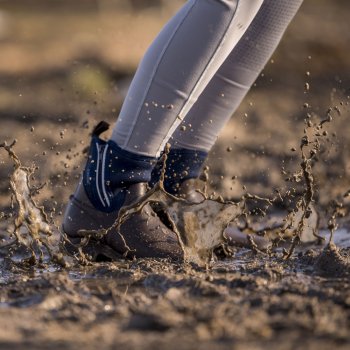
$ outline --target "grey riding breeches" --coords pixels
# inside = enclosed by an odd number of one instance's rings
[[[112,138],[121,148],[134,153],[154,157],[158,156],[168,141],[174,147],[208,152],[215,142],[220,131],[232,115],[273,53],[287,27],[302,3],[302,0],[189,0],[166,25],[151,45],[141,62],[132,82],[113,131]]]

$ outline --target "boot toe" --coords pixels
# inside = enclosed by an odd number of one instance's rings
[[[140,212],[132,214],[119,228],[118,231],[114,229],[106,235],[106,240],[107,244],[117,251],[125,253],[128,257],[143,257],[168,258],[176,260],[183,260],[183,253],[177,234],[167,227],[150,207],[148,204]]]

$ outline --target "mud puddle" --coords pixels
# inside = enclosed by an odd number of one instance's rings
[[[258,255],[249,249],[235,247],[232,258],[215,262],[210,270],[189,264],[174,264],[168,261],[145,259],[104,263],[94,263],[90,266],[67,268],[53,266],[43,269],[19,269],[15,266],[8,266],[7,275],[2,272],[0,299],[1,346],[24,346],[37,349],[45,341],[45,347],[72,349],[81,346],[93,349],[103,343],[103,347],[116,346],[151,349],[155,346],[173,349],[180,339],[184,349],[207,348],[230,349],[233,343],[238,344],[243,348],[270,348],[291,349],[296,346],[302,347],[309,343],[322,349],[336,343],[338,348],[346,348],[349,341],[349,292],[349,265],[336,265],[332,263],[337,255],[322,260],[322,248],[308,248],[287,260],[283,259],[283,254],[278,252],[272,256]],[[350,250],[342,250],[341,255],[344,259]]]

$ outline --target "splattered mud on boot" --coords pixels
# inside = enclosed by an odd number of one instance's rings
[[[145,206],[150,204],[160,216],[164,219],[167,224],[177,235],[179,243],[183,251],[185,261],[190,261],[199,264],[205,264],[211,259],[214,248],[224,243],[223,233],[228,224],[241,214],[243,207],[238,203],[230,202],[226,202],[221,199],[206,199],[199,203],[193,203],[181,198],[176,197],[166,192],[163,185],[168,149],[163,156],[163,169],[160,181],[134,204],[122,208],[118,213],[118,217],[113,225],[109,228],[96,231],[79,230],[78,234],[85,238],[83,244],[85,246],[89,244],[89,239],[99,240],[111,232],[117,232],[123,240],[125,247],[129,247],[127,239],[121,234],[119,228],[134,214],[142,211]]]
[[[292,239],[292,245],[289,252],[285,254],[287,258],[291,257],[293,251],[299,242],[310,242],[319,238],[316,233],[318,229],[318,216],[313,204],[313,184],[310,164],[303,151],[306,142],[302,142],[301,148],[303,160],[301,164],[303,177],[306,183],[304,196],[299,200],[294,210],[280,224],[270,228],[264,227],[264,238],[257,236],[255,230],[248,224],[245,230],[238,230],[228,226],[243,216],[247,219],[249,215],[246,211],[246,201],[250,199],[265,201],[270,205],[275,201],[247,194],[237,203],[225,201],[220,197],[208,199],[207,193],[202,193],[205,199],[200,203],[192,203],[172,195],[166,192],[163,185],[167,158],[170,148],[170,144],[166,147],[163,157],[163,166],[159,183],[134,204],[121,209],[117,219],[113,226],[107,230],[91,231],[80,231],[81,237],[99,239],[112,230],[117,230],[133,214],[141,211],[145,205],[150,203],[161,209],[171,229],[176,232],[180,245],[183,250],[185,261],[205,264],[209,262],[213,254],[214,249],[227,243],[249,246],[254,250],[267,250],[270,246],[269,242]],[[126,248],[128,242],[124,241]],[[315,155],[314,150],[311,157]]]
[[[243,208],[239,203],[227,202],[216,200],[205,200],[201,203],[191,203],[171,195],[164,191],[161,183],[158,183],[150,192],[135,205],[124,209],[117,221],[116,226],[120,225],[133,213],[141,210],[143,206],[149,203],[166,208],[165,212],[170,223],[171,228],[177,233],[180,244],[184,252],[184,257],[185,261],[201,264],[208,262],[211,259],[214,248],[224,243],[223,233],[226,227],[237,217],[242,213]]]
[[[236,202],[225,201],[219,196],[215,197],[204,194],[205,200],[200,203],[191,203],[166,193],[163,186],[167,156],[170,146],[165,150],[163,161],[163,169],[159,183],[136,203],[121,210],[115,223],[108,229],[88,232],[83,230],[79,232],[83,238],[78,250],[78,260],[82,263],[87,263],[89,256],[85,256],[82,248],[88,246],[91,239],[96,242],[100,240],[112,230],[117,230],[133,214],[142,210],[148,203],[163,208],[164,215],[172,230],[177,234],[180,246],[183,250],[185,261],[195,262],[199,264],[205,264],[211,260],[214,249],[227,243],[238,244],[249,247],[255,250],[268,250],[271,246],[270,241],[277,245],[287,239],[292,239],[292,244],[289,251],[285,251],[285,257],[290,258],[299,242],[311,242],[315,239],[323,239],[317,235],[318,227],[318,215],[314,205],[315,190],[312,169],[316,158],[321,148],[321,139],[327,135],[324,129],[324,124],[330,122],[332,109],[327,112],[327,118],[318,123],[312,123],[309,115],[305,120],[306,126],[300,145],[301,157],[300,170],[290,175],[286,180],[292,183],[304,183],[304,191],[289,214],[278,223],[271,227],[267,226],[260,222],[260,229],[249,223],[250,212],[246,204],[248,200],[265,201],[268,206],[272,206],[277,197],[270,199],[252,195],[248,193]],[[43,251],[40,247],[44,247],[51,258],[63,261],[63,256],[59,249],[59,245],[52,246],[47,238],[52,234],[45,214],[42,208],[37,207],[32,198],[28,179],[32,172],[29,168],[22,167],[11,146],[1,145],[9,154],[14,161],[15,167],[11,180],[11,187],[19,208],[14,231],[15,241],[7,243],[11,246],[18,243],[27,246],[31,254],[31,258],[35,263],[36,259],[34,244],[39,250],[39,261],[43,261]],[[337,209],[330,220],[330,225],[335,228],[335,223],[339,210]],[[239,227],[238,222],[241,217],[245,218],[246,223],[245,227]],[[27,233],[23,234],[19,231],[23,226],[27,229]],[[129,246],[121,234],[125,247]],[[340,113],[339,108],[333,108],[336,112]]]

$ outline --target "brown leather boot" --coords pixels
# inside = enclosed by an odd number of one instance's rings
[[[118,217],[118,212],[106,213],[99,211],[92,206],[85,192],[84,187],[80,182],[74,195],[71,196],[67,206],[62,225],[63,230],[68,237],[70,242],[64,242],[69,251],[74,250],[74,245],[81,244],[88,235],[93,231],[98,231],[102,232],[102,237],[97,237],[93,234],[86,245],[83,248],[83,252],[91,256],[93,261],[106,258],[113,259],[120,257],[144,257],[167,258],[179,260],[183,258],[183,252],[180,246],[177,235],[170,229],[164,225],[157,215],[147,203],[141,211],[130,215],[125,222],[121,224],[119,228],[112,227]],[[126,195],[125,206],[128,206],[135,202],[145,194],[147,185],[143,182],[129,187]],[[107,230],[105,235],[102,230]]]
[[[104,141],[98,136],[108,129],[109,125],[102,121],[94,128],[87,162],[83,174],[75,192],[71,197],[66,209],[62,227],[68,238],[66,244],[67,248],[74,248],[74,243],[83,246],[83,252],[90,254],[94,260],[104,256],[110,258],[121,256],[134,257],[151,257],[181,259],[183,255],[176,233],[164,225],[151,206],[147,204],[130,215],[126,215],[116,226],[116,221],[123,208],[127,207],[138,201],[145,195],[148,183],[151,177],[152,165],[153,158],[132,153],[122,149],[112,140]]]

